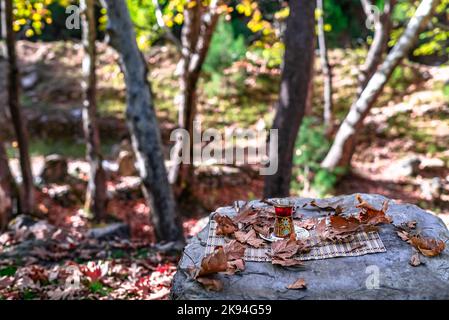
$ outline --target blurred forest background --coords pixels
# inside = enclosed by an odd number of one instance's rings
[[[0,280],[0,298],[56,298],[88,295],[93,298],[163,298],[167,296],[177,257],[168,245],[178,243],[198,232],[208,222],[203,218],[220,206],[231,205],[236,200],[260,199],[266,196],[300,196],[313,198],[352,193],[378,193],[399,201],[415,204],[438,215],[449,225],[449,1],[377,0],[323,0],[311,1],[251,0],[209,1],[171,0],[82,1],[60,0],[2,0],[2,57],[0,61],[0,204],[1,227],[5,230],[0,239]],[[260,130],[278,127],[285,116],[279,142],[281,155],[292,158],[291,166],[280,159],[280,176],[264,179],[257,165],[225,165],[210,163],[178,168],[168,162],[171,131],[179,127],[189,128],[192,119],[201,120],[203,128],[252,128]],[[60,265],[76,263],[89,280],[79,292],[65,292],[50,275],[57,261]],[[361,108],[354,134],[357,138],[338,160],[331,151],[337,149],[357,108]],[[109,261],[116,269],[100,282],[98,260]],[[299,88],[286,103],[279,92],[284,80],[288,89]],[[433,7],[422,20],[416,10],[420,5]],[[278,104],[292,107],[287,115],[276,114]],[[150,106],[156,116],[138,109],[139,105]],[[81,22],[76,19],[76,7],[82,5]],[[151,96],[140,92],[148,91],[144,79],[151,84]],[[125,279],[132,267],[137,278]],[[123,232],[129,235],[129,240],[117,240]],[[32,278],[25,285],[16,279]],[[147,125],[138,124],[141,114]],[[149,167],[155,175],[144,175]],[[397,60],[390,52],[402,54]],[[8,6],[12,14],[8,21]]]

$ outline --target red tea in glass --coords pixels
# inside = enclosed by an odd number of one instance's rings
[[[293,215],[293,206],[291,205],[280,204],[274,206],[275,210],[275,214],[276,220],[275,218],[274,235],[277,237],[282,238],[286,238],[290,236],[294,232]]]

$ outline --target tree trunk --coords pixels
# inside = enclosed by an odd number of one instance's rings
[[[96,98],[96,49],[95,45],[96,35],[95,0],[80,0],[80,7],[82,14],[82,39],[84,51],[83,64],[82,62],[83,76],[82,86],[84,94],[83,111],[83,125],[86,142],[86,155],[90,166],[89,179],[86,194],[85,210],[90,213],[93,213],[96,220],[104,220],[106,213],[106,203],[107,199],[106,192],[106,179],[105,172],[102,166],[102,158],[100,147],[100,139],[98,125],[98,120]]]
[[[108,17],[107,29],[112,47],[116,49],[120,56],[122,71],[124,72],[127,91],[127,108],[126,112],[127,122],[132,139],[133,148],[138,160],[138,168],[143,184],[143,188],[146,199],[151,209],[152,220],[155,227],[157,239],[161,241],[183,241],[183,231],[177,213],[176,205],[171,187],[168,181],[167,172],[165,167],[159,126],[154,108],[154,104],[149,83],[147,77],[148,70],[142,54],[138,48],[134,29],[129,14],[128,8],[124,0],[105,0]]]
[[[219,18],[219,12],[217,11],[220,1],[218,0],[212,0],[208,8],[198,5],[191,8],[185,8],[184,13],[184,24],[181,37],[182,49],[182,73],[180,79],[181,100],[179,106],[178,127],[187,130],[192,141],[193,133],[193,122],[195,119],[197,111],[197,86],[200,76],[202,67],[207,56],[212,36]],[[169,181],[185,188],[188,189],[193,178],[193,163],[189,164],[176,164],[172,165],[169,175]],[[174,154],[179,154],[182,148],[181,142],[177,142],[174,147]],[[190,143],[190,159],[193,159],[193,143]]]
[[[333,104],[332,95],[333,91],[332,86],[332,72],[328,57],[326,41],[324,27],[324,11],[323,0],[317,0],[317,8],[319,11],[318,20],[317,22],[318,42],[321,64],[322,68],[324,91],[324,102],[323,123],[327,130],[331,129],[332,123],[332,102]]]
[[[360,71],[359,78],[358,95],[360,95],[370,79],[376,71],[382,61],[384,53],[387,51],[389,38],[392,28],[391,14],[396,3],[396,0],[386,0],[384,4],[384,9],[374,26],[374,34],[373,41],[368,52],[365,62]],[[373,5],[370,0],[360,0],[368,19],[372,13],[369,7]]]
[[[397,43],[389,53],[380,67],[371,78],[360,96],[357,100],[351,107],[349,112],[339,129],[330,150],[322,163],[322,167],[330,169],[334,169],[337,167],[348,167],[353,155],[356,142],[356,137],[363,125],[363,121],[383,89],[390,77],[394,69],[407,54],[410,51],[418,37],[420,30],[424,27],[431,16],[434,8],[439,1],[437,0],[423,0],[417,9]]]
[[[288,196],[289,192],[292,172],[292,161],[295,143],[302,120],[306,106],[308,89],[311,78],[313,63],[315,31],[315,15],[316,1],[302,0],[290,1],[290,15],[287,22],[287,28],[285,34],[285,54],[281,82],[279,103],[273,125],[273,129],[277,129],[279,141],[278,157],[280,166],[276,174],[265,177],[265,184],[264,193],[265,197],[281,197]]]
[[[28,147],[28,137],[27,126],[22,116],[19,99],[19,73],[17,64],[15,35],[13,29],[13,0],[3,0],[2,15],[4,38],[6,42],[7,70],[7,81],[8,103],[13,125],[18,143],[19,151],[19,160],[22,177],[21,204],[21,208],[23,212],[29,214],[34,212],[34,202],[35,200],[33,178]]]
[[[6,227],[12,215],[12,205],[14,185],[13,179],[12,175],[10,171],[8,159],[4,146],[3,142],[4,141],[0,140],[0,231],[3,231]]]

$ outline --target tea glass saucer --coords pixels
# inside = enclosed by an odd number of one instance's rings
[[[306,239],[310,237],[310,235],[309,231],[296,225],[295,224],[294,228],[297,240],[302,240]],[[276,237],[274,233],[271,233],[270,236],[266,237],[259,233],[259,236],[263,239],[269,242],[273,242],[281,240],[284,240],[284,238]]]

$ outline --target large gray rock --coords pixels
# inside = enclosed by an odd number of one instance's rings
[[[414,250],[411,246],[400,239],[396,234],[393,225],[382,225],[379,233],[387,251],[384,253],[371,254],[355,257],[344,257],[322,260],[306,261],[303,268],[284,268],[267,263],[247,262],[246,268],[242,273],[230,276],[226,275],[217,275],[225,284],[222,292],[208,292],[187,275],[186,269],[193,265],[192,258],[198,266],[204,253],[208,230],[208,226],[188,244],[178,266],[178,270],[175,276],[171,294],[173,299],[369,299],[449,299],[449,248],[445,249],[443,253],[437,257],[431,258],[422,257],[423,264],[417,267],[412,267],[409,262]],[[441,219],[413,205],[396,203],[391,200],[388,213],[393,219],[394,225],[415,219],[423,235],[435,237],[444,240],[449,239],[449,232]],[[351,213],[357,213],[355,195],[332,198],[331,201],[336,200]],[[300,212],[306,216],[317,216],[325,213],[318,210],[304,210],[301,205],[311,200],[304,198],[295,198]],[[289,290],[285,288],[299,278],[304,278],[308,285],[306,290]],[[382,203],[387,198],[377,195],[362,195],[363,199],[380,208]],[[236,214],[231,206],[216,210],[222,214]],[[378,284],[375,278],[378,273]],[[261,204],[254,201],[255,205]]]

